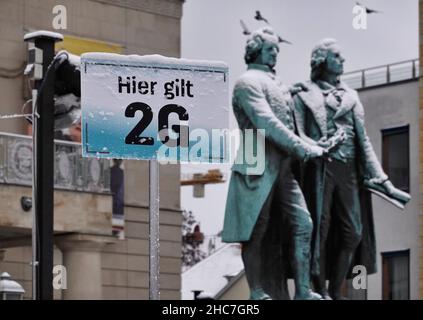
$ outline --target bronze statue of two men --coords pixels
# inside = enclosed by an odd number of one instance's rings
[[[342,299],[341,287],[351,267],[358,264],[366,266],[368,274],[376,272],[375,243],[370,197],[363,187],[364,183],[376,185],[388,196],[398,192],[389,180],[378,161],[366,132],[364,124],[364,110],[357,93],[338,79],[342,73],[344,60],[337,42],[332,39],[324,39],[312,50],[311,65],[311,80],[296,87],[287,87],[277,77],[274,70],[279,50],[278,37],[269,26],[253,32],[247,41],[244,59],[249,69],[236,81],[233,94],[233,109],[241,132],[247,129],[264,129],[265,157],[265,168],[263,172],[250,172],[248,164],[241,162],[233,165],[227,200],[223,235],[223,242],[242,242],[242,256],[251,299],[288,299],[287,278],[293,278],[295,285],[295,299],[316,300],[323,299]],[[239,150],[240,154],[244,155],[244,150]],[[311,291],[311,282],[315,291]],[[330,283],[327,289],[326,280]]]

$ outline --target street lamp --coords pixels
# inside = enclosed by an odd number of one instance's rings
[[[21,285],[15,281],[11,279],[11,277],[7,272],[3,272],[0,277],[0,300],[23,300],[23,298],[25,291]]]

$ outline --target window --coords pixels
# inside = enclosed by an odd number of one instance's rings
[[[382,130],[382,165],[384,170],[394,185],[398,188],[409,193],[409,129],[409,125],[392,129]]]
[[[382,300],[408,300],[410,295],[409,286],[410,274],[409,270],[410,250],[403,250],[405,251],[390,252],[382,253]]]

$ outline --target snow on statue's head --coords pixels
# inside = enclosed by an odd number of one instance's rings
[[[266,26],[254,31],[251,35],[247,40],[245,51],[244,59],[247,64],[253,63],[257,58],[260,54],[264,42],[274,43],[279,47],[278,37],[274,32],[273,28]]]
[[[332,46],[337,44],[337,40],[330,38],[326,38],[322,40],[313,48],[311,56],[311,75],[310,77],[312,81],[318,80],[324,69],[327,57],[330,50]]]

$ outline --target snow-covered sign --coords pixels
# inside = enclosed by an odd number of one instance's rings
[[[157,55],[146,56],[124,55],[100,53],[85,53],[81,59],[81,88],[83,156],[90,157],[145,159],[157,159],[161,161],[202,162],[224,163],[228,161],[227,132],[229,124],[228,69],[226,63],[169,58]]]

